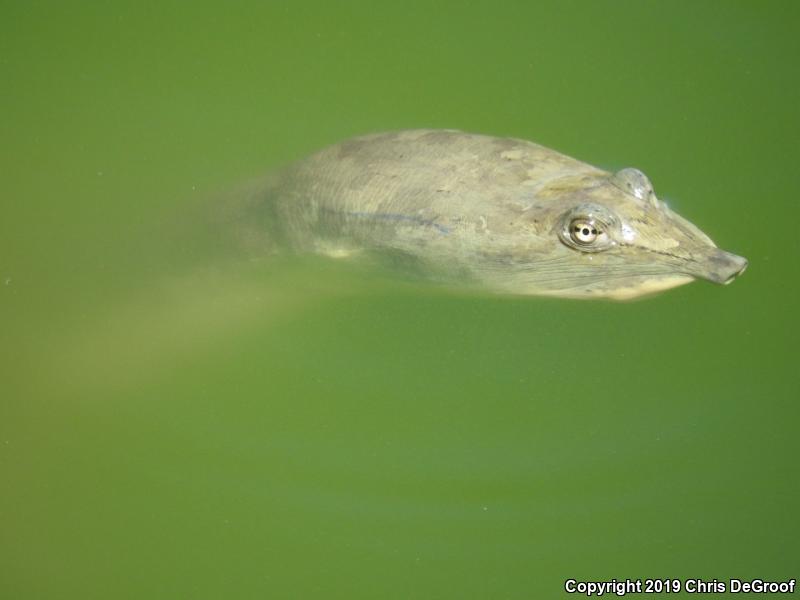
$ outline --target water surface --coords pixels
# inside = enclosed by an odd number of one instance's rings
[[[588,2],[376,5],[368,2],[212,5],[112,3],[101,9],[9,3],[0,20],[0,165],[0,381],[0,596],[12,598],[513,598],[558,597],[565,579],[676,577],[789,579],[798,575],[798,506],[797,237],[792,229],[797,177],[799,16],[794,3]],[[697,283],[633,304],[459,294],[315,259],[288,264],[239,259],[211,230],[191,235],[198,207],[236,183],[353,134],[406,127],[448,127],[528,138],[604,168],[639,167],[653,179],[657,193],[724,247],[751,260],[747,273],[727,288]]]

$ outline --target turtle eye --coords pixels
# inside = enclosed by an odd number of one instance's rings
[[[582,219],[577,219],[572,221],[569,227],[570,237],[576,244],[583,245],[589,245],[595,242],[597,238],[602,232],[598,230],[596,225],[593,221]]]
[[[593,253],[608,250],[616,246],[616,238],[619,234],[619,220],[616,215],[602,205],[591,203],[587,203],[574,207],[564,215],[557,225],[557,234],[563,244],[571,248],[586,253]]]

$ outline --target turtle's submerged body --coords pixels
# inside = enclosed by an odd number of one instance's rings
[[[266,189],[261,189],[255,204],[261,217],[249,222],[271,241],[296,251],[320,253],[338,257],[377,256],[415,266],[415,270],[437,280],[504,293],[583,298],[632,298],[670,288],[700,278],[727,284],[745,269],[747,260],[718,249],[708,236],[658,200],[646,175],[633,168],[610,173],[528,141],[465,133],[451,130],[412,130],[363,136],[334,145],[290,166],[269,179]]]

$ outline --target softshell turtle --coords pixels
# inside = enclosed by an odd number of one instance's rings
[[[631,298],[681,285],[698,277],[726,285],[746,268],[746,259],[718,249],[708,236],[657,199],[650,181],[642,172],[628,167],[613,174],[528,141],[465,133],[453,130],[409,130],[356,137],[328,148],[294,164],[275,176],[260,199],[258,225],[270,239],[298,251],[340,256],[365,255],[389,257],[438,280],[470,284],[497,292],[580,298]]]

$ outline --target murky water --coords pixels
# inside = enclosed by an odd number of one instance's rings
[[[792,218],[800,178],[795,163],[800,92],[796,75],[800,16],[794,3],[491,3],[306,3],[302,6],[162,4],[157,8],[124,2],[101,9],[6,3],[0,23],[0,203],[0,596],[12,598],[503,598],[558,597],[566,579],[600,580],[651,577],[783,580],[798,576],[798,482],[797,261],[800,256]],[[749,271],[727,288],[698,282],[633,304],[460,294],[318,259],[283,262],[241,257],[196,218],[210,199],[250,177],[353,134],[406,127],[447,127],[528,138],[609,170],[632,164],[648,173],[660,195],[724,247],[750,259]]]

